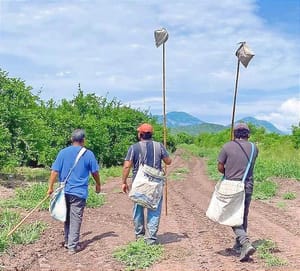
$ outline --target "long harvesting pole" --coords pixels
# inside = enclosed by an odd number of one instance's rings
[[[236,105],[236,101],[238,85],[239,73],[240,65],[240,61],[238,58],[237,67],[236,75],[235,86],[234,96],[233,107],[232,113],[231,130],[231,140],[235,139],[234,138],[234,133],[233,131],[234,127],[235,111]]]

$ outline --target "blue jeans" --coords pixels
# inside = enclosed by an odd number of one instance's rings
[[[157,234],[160,220],[162,204],[162,197],[156,210],[152,210],[144,207],[135,203],[134,205],[133,212],[133,219],[135,231],[135,234],[137,238],[145,235],[145,231],[147,230],[147,238],[145,239],[149,239],[155,241],[157,240]],[[145,222],[144,209],[148,210],[147,211],[147,223],[145,228]]]

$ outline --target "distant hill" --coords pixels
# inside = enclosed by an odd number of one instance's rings
[[[167,123],[167,127],[170,128],[172,133],[176,134],[181,132],[185,132],[192,135],[196,135],[200,133],[216,133],[224,129],[228,129],[231,125],[225,125],[210,123],[201,120],[185,112],[177,112],[173,111],[175,112],[170,112],[166,114]],[[269,122],[264,120],[260,120],[253,117],[246,117],[235,122],[241,122],[250,123],[257,127],[261,127],[265,128],[266,132],[271,133],[283,134],[285,133],[276,128],[273,124]],[[159,123],[163,123],[163,115],[155,115],[154,118],[156,118]]]
[[[173,111],[175,112],[170,112],[166,114],[167,123],[167,127],[171,128],[174,127],[186,126],[197,125],[205,122],[185,112],[177,112]],[[152,117],[156,118],[159,123],[163,123],[163,116],[161,115],[155,115]]]
[[[227,128],[226,126],[218,124],[208,123],[200,123],[202,124],[195,125],[181,126],[173,127],[169,128],[171,129],[171,133],[176,134],[182,132],[189,133],[187,134],[193,135],[197,135],[203,133],[216,133],[223,130]]]
[[[272,133],[283,134],[285,133],[275,127],[272,123],[269,122],[264,120],[260,120],[253,117],[246,117],[242,119],[237,122],[241,122],[250,123],[257,127],[261,127],[265,128],[265,129],[267,133]]]

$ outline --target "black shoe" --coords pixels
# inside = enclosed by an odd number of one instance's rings
[[[243,262],[243,261],[247,261],[251,255],[253,255],[256,250],[251,244],[250,242],[246,242],[246,243],[242,245],[240,257],[240,261]]]

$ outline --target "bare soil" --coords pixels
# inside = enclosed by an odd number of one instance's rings
[[[294,180],[280,179],[275,180],[279,187],[277,196],[267,201],[253,200],[250,207],[248,232],[252,242],[257,242],[264,239],[269,239],[276,242],[278,249],[274,255],[287,261],[287,265],[280,267],[267,267],[264,261],[258,257],[256,252],[248,262],[240,263],[237,256],[231,249],[234,242],[234,236],[231,228],[217,224],[209,220],[205,215],[215,183],[207,178],[205,161],[200,158],[192,157],[183,160],[180,150],[173,157],[173,163],[168,168],[168,179],[167,216],[165,203],[164,207],[158,237],[165,250],[163,258],[147,270],[156,271],[170,270],[174,271],[221,270],[241,270],[245,271],[268,270],[300,270],[300,183]],[[39,211],[34,213],[26,222],[26,224],[36,220],[48,222],[48,228],[37,243],[24,246],[15,246],[0,257],[0,270],[72,270],[76,271],[95,270],[124,270],[125,266],[114,259],[111,254],[117,247],[125,245],[134,240],[134,236],[132,220],[132,204],[127,195],[120,192],[120,179],[111,179],[102,189],[106,194],[106,204],[100,208],[91,209],[87,207],[85,211],[80,240],[83,250],[74,255],[69,255],[62,245],[63,237],[63,224],[51,219],[47,211]],[[0,198],[13,196],[13,190],[0,186]],[[296,192],[296,199],[290,200],[283,200],[283,195],[288,192]],[[187,172],[176,178],[172,178],[172,174],[183,168]]]

